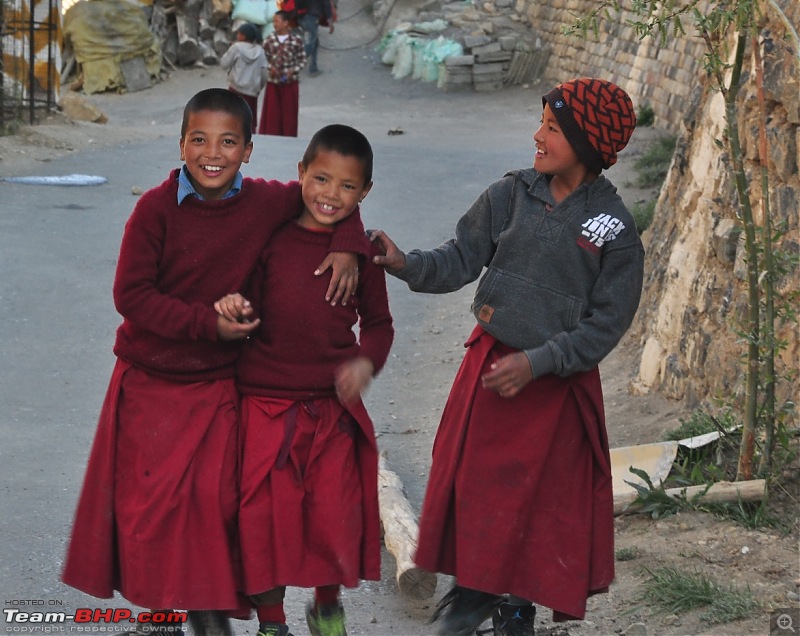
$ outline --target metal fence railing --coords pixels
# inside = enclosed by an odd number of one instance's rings
[[[58,86],[57,52],[59,28],[59,13],[58,0],[44,0],[34,5],[35,0],[0,0],[2,11],[0,15],[0,133],[5,132],[13,122],[26,121],[32,125],[39,117],[55,108]]]

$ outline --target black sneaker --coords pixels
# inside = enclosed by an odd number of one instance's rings
[[[479,626],[492,615],[496,607],[503,601],[503,597],[455,585],[439,602],[429,622],[432,623],[441,618],[442,622],[437,633],[441,636],[468,636],[474,633]]]
[[[259,624],[259,629],[256,636],[292,636],[288,629],[288,625],[281,623],[267,622],[263,622]]]
[[[536,608],[531,605],[525,606],[513,605],[506,603],[501,603],[496,609],[492,617],[493,632],[493,636],[533,636]]]
[[[216,610],[190,610],[188,613],[188,619],[195,636],[234,636],[229,619],[223,612]]]

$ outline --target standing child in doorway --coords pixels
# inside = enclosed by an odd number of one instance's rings
[[[634,106],[625,91],[603,79],[581,78],[562,83],[544,96],[542,123],[533,136],[536,148],[533,168],[513,171],[489,186],[456,225],[456,238],[433,250],[404,253],[380,230],[371,235],[385,254],[374,259],[416,291],[442,293],[459,289],[486,270],[475,293],[472,311],[478,323],[466,343],[467,351],[448,398],[434,443],[431,469],[421,516],[416,563],[426,570],[454,575],[457,583],[434,611],[442,634],[471,635],[482,622],[492,616],[494,636],[532,636],[536,603],[554,609],[554,620],[583,619],[588,595],[605,591],[614,578],[613,505],[610,462],[598,365],[626,332],[638,306],[643,280],[643,249],[633,219],[613,186],[600,172],[614,164],[635,128]]]
[[[299,102],[299,79],[300,71],[305,64],[306,58],[302,38],[291,31],[290,15],[283,11],[277,11],[273,17],[274,32],[267,37],[264,44],[268,66],[268,76],[259,129],[259,134],[296,137],[298,132]]]
[[[377,449],[373,425],[361,400],[361,394],[386,361],[394,337],[383,270],[370,260],[362,263],[358,292],[347,305],[312,311],[308,301],[324,281],[305,275],[307,267],[330,249],[331,231],[354,211],[372,187],[372,150],[364,135],[348,126],[330,125],[315,133],[298,167],[305,209],[298,220],[279,231],[264,251],[248,297],[263,323],[244,347],[237,368],[237,384],[243,396],[241,503],[239,517],[245,589],[257,607],[260,636],[285,636],[289,633],[283,603],[286,586],[315,587],[315,596],[305,615],[312,636],[346,636],[344,612],[339,596],[341,586],[355,587],[361,579],[377,580],[380,576],[380,524],[377,495]],[[224,297],[216,306],[231,321],[252,317],[240,295]]]
[[[154,610],[185,609],[197,636],[231,635],[228,615],[248,617],[251,607],[241,590],[237,526],[239,399],[233,378],[242,340],[259,325],[228,320],[214,312],[214,300],[234,289],[243,289],[270,236],[300,212],[300,185],[244,178],[239,170],[252,153],[250,108],[238,95],[218,87],[198,92],[184,107],[179,156],[185,163],[161,184],[142,195],[125,227],[113,289],[115,306],[123,318],[113,349],[117,359],[100,417],[76,514],[63,574],[63,582],[99,598],[111,598],[116,590],[132,604]],[[357,213],[342,222],[329,242],[330,250],[361,251],[364,230]],[[328,308],[332,290],[311,268],[307,273],[316,283],[315,303]],[[353,272],[331,300],[347,299],[355,288]],[[141,625],[155,634],[183,631],[181,625]],[[354,255],[344,254],[350,268]],[[316,271],[325,271],[328,259]]]
[[[264,87],[267,80],[267,61],[261,43],[260,33],[256,25],[249,23],[244,23],[236,30],[236,40],[220,59],[220,66],[227,71],[227,78],[229,90],[241,96],[252,110],[252,134],[257,131],[258,97]]]

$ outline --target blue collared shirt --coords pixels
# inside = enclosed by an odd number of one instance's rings
[[[193,195],[202,200],[205,198],[197,192],[188,176],[188,170],[185,163],[180,171],[178,181],[177,201],[179,206],[187,196]],[[243,177],[240,171],[238,171],[229,191],[221,198],[223,199],[231,197],[239,193],[242,187]]]

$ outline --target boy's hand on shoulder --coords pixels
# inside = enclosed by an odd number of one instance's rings
[[[325,299],[333,306],[340,302],[345,307],[348,299],[357,291],[359,275],[358,266],[358,259],[355,253],[347,252],[331,252],[317,268],[314,273],[317,277],[330,268],[332,269],[331,281],[326,292]]]
[[[533,378],[532,372],[527,356],[522,352],[516,352],[501,358],[491,365],[491,370],[485,374],[481,378],[483,388],[489,390],[497,392],[501,397],[510,398],[518,394]]]
[[[406,262],[405,255],[389,237],[383,230],[376,229],[367,231],[370,241],[377,245],[383,255],[378,255],[372,258],[374,263],[383,267],[390,273],[396,273],[402,270],[405,266]]]
[[[363,392],[370,383],[374,370],[373,362],[365,357],[361,356],[342,364],[337,370],[335,374],[335,385],[338,399],[345,406],[357,402]]]

